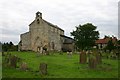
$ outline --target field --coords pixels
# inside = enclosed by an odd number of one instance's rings
[[[4,67],[3,65],[2,73],[2,77],[5,78],[118,78],[118,60],[109,59],[103,58],[102,60],[102,64],[98,65],[97,68],[98,69],[91,70],[93,69],[89,69],[88,64],[80,64],[79,61],[79,55],[77,54],[73,54],[71,58],[68,57],[66,53],[63,53],[63,55],[59,55],[58,53],[55,53],[55,55],[42,55],[38,57],[37,57],[35,52],[9,52],[13,55],[16,55],[22,59],[22,61],[26,62],[28,66],[31,69],[28,71],[22,71],[18,69],[20,68],[12,69],[14,68]],[[41,76],[39,72],[39,67],[40,63],[43,63],[41,62],[47,63],[48,69],[48,74],[45,76]],[[4,61],[4,56],[3,59]],[[19,64],[18,65],[19,67]]]

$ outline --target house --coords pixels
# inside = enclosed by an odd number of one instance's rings
[[[117,39],[116,37],[104,37],[106,38],[96,40],[96,42],[95,43],[98,49],[104,49],[107,45],[107,44],[111,39],[114,44],[115,45],[116,45]]]

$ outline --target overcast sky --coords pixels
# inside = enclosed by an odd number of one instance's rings
[[[0,40],[2,40],[2,42],[6,42],[11,41],[15,44],[16,44],[19,42],[20,38],[20,34],[29,31],[29,26],[28,26],[35,18],[35,13],[38,11],[42,12],[43,18],[43,19],[47,20],[47,21],[59,26],[60,28],[64,29],[65,33],[65,35],[70,36],[70,32],[71,32],[76,28],[74,27],[80,25],[78,24],[93,23],[96,27],[97,25],[97,29],[100,33],[100,38],[103,38],[105,34],[106,35],[111,35],[118,36],[118,1],[120,0],[0,0]]]

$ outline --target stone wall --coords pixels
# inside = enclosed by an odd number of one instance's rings
[[[26,32],[28,33],[21,34],[20,38],[21,36],[21,50],[31,50],[30,43],[31,43],[30,38],[31,40],[30,36],[30,32]]]

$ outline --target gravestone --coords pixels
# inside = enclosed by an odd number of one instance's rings
[[[81,52],[80,53],[80,63],[85,64],[87,61],[87,57],[85,52],[83,51]]]
[[[97,67],[96,56],[92,54],[88,54],[90,55],[89,58],[89,64],[88,64],[90,69],[95,69]]]
[[[96,60],[97,64],[101,64],[102,62],[102,58],[100,53],[96,53]]]
[[[11,54],[9,54],[5,55],[4,65],[5,64],[7,66],[11,65],[10,64],[10,62]]]
[[[16,68],[17,64],[17,58],[14,54],[14,56],[11,56],[10,61],[10,66],[14,68]]]
[[[39,70],[42,76],[43,75],[47,75],[47,64],[45,63],[40,63]]]
[[[26,71],[28,68],[27,64],[28,63],[24,62],[20,65],[20,70],[22,70]]]

